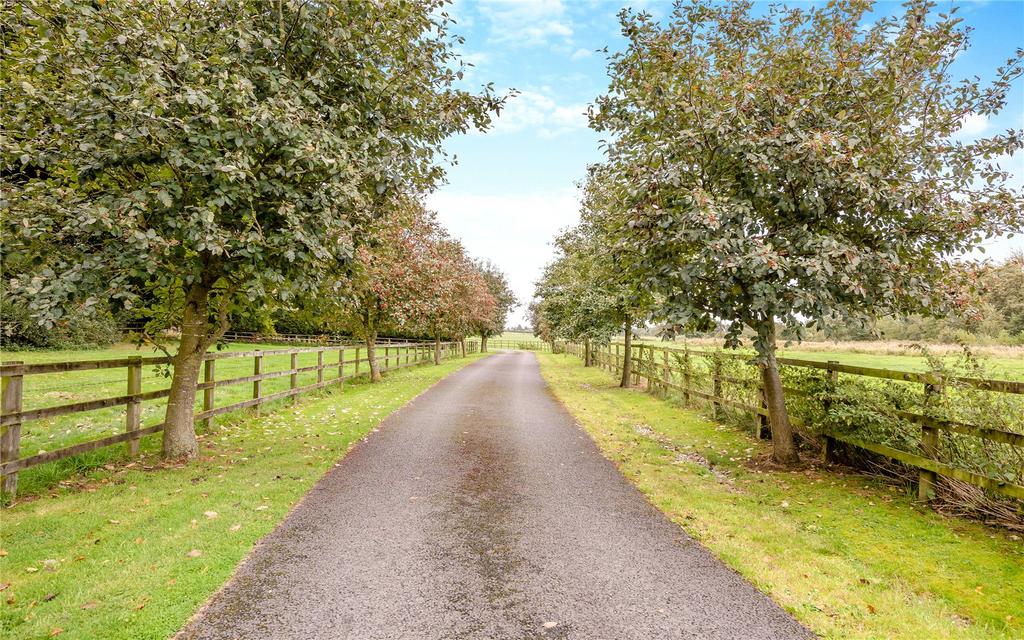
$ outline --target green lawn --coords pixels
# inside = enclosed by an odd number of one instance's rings
[[[127,391],[127,368],[118,368],[25,376],[23,384],[23,404],[25,410],[124,395]],[[21,426],[21,456],[32,455],[123,432],[125,425],[126,406],[115,407],[27,422]],[[122,458],[124,449],[116,445],[54,463],[28,469],[19,474],[19,493],[25,495],[42,491],[69,477]],[[83,350],[4,352],[3,360],[31,363],[164,356],[150,347],[139,349],[132,345],[116,345],[107,349]],[[252,357],[217,359],[216,378],[220,380],[253,375],[254,361]],[[216,390],[216,407],[252,398],[252,382],[220,387]],[[143,370],[142,392],[169,388],[170,382],[167,367],[146,366]],[[157,424],[163,420],[166,398],[144,401],[142,409],[142,427]],[[290,355],[264,356],[262,366],[263,373],[290,370]],[[289,375],[262,381],[262,394],[267,395],[288,389],[290,384]],[[282,350],[289,346],[253,344],[228,344],[224,351]],[[296,360],[299,368],[317,364],[317,353],[301,353]],[[296,384],[303,386],[317,382],[316,371],[300,373]],[[337,351],[328,351],[324,357],[325,365],[337,363]],[[332,366],[323,373],[326,380],[337,377],[337,368]],[[355,347],[348,347],[345,357],[348,362],[356,359]],[[345,366],[346,376],[355,372],[354,363]],[[384,349],[382,345],[377,354],[383,368]],[[197,398],[196,411],[201,410],[202,393]],[[366,363],[360,363],[360,373],[368,370]],[[401,350],[391,347],[392,358]],[[365,359],[365,348],[360,348],[360,357]]]
[[[929,368],[926,358],[914,353],[901,354],[881,353],[868,353],[843,349],[840,343],[834,350],[815,350],[795,348],[780,349],[779,355],[791,358],[818,361],[827,361],[834,360],[847,365],[910,371],[924,371]],[[1001,379],[1024,380],[1024,358],[1014,355],[1006,356],[983,356],[979,358],[988,371],[987,376]],[[674,343],[652,338],[641,338],[639,342],[659,347],[683,348],[683,343]],[[691,347],[696,350],[712,350],[710,346],[699,345]],[[946,356],[943,360],[954,361],[956,357]]]
[[[532,342],[537,341],[539,343],[540,339],[529,332],[519,332],[505,331],[498,337],[495,339],[502,340],[529,341]]]
[[[729,426],[718,425],[692,411],[640,391],[616,389],[611,375],[597,368],[585,369],[574,357],[538,354],[546,381],[606,454],[655,506],[814,631],[827,638],[1024,638],[1024,546],[1018,537],[968,521],[946,518],[914,504],[904,492],[875,480],[838,469],[808,467],[794,471],[773,471],[750,463],[765,456],[768,446]]]
[[[271,530],[325,471],[383,418],[440,379],[481,356],[472,356],[433,366],[414,367],[386,375],[384,383],[375,386],[362,381],[347,382],[343,393],[312,393],[295,406],[282,405],[259,420],[248,411],[229,414],[201,437],[201,458],[189,465],[165,467],[155,455],[155,437],[147,438],[142,459],[129,463],[119,462],[78,477],[73,485],[4,509],[0,559],[2,595],[0,634],[4,639],[50,637],[116,640],[162,639],[177,631],[199,605],[224,583],[255,542]]]

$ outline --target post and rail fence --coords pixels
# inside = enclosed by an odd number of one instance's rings
[[[756,436],[770,435],[770,419],[759,377],[757,381],[722,375],[723,359],[737,359],[755,367],[749,356],[712,351],[633,344],[631,358],[634,384],[646,379],[648,390],[677,391],[689,406],[695,397],[710,405],[714,416],[720,420],[725,406],[753,415]],[[942,433],[955,433],[1009,446],[1024,457],[1024,433],[988,428],[909,411],[893,410],[893,416],[920,427],[920,441],[917,454],[841,433],[819,431],[824,437],[824,455],[831,460],[837,441],[895,460],[918,470],[918,498],[924,501],[930,499],[937,476],[953,478],[1008,497],[1024,500],[1024,486],[977,472],[956,467],[940,460],[938,454]],[[921,384],[925,407],[947,386],[953,384],[977,391],[1006,394],[1024,394],[1024,381],[960,377],[943,379],[938,374],[856,366],[833,361],[825,362],[781,357],[777,359],[779,366],[822,371],[831,389],[836,388],[840,374]],[[624,361],[623,344],[614,343],[593,348],[592,361],[598,366],[621,376]],[[754,391],[758,400],[756,404],[728,397],[725,391],[727,386],[740,386]],[[690,359],[705,358],[709,366],[704,367],[709,385],[696,385]],[[566,348],[570,354],[583,358],[585,353],[584,345],[569,343]],[[788,396],[810,396],[806,391],[786,386],[783,392]],[[797,417],[790,415],[795,427],[811,427]],[[832,400],[827,395],[822,400],[824,411],[829,411]]]
[[[171,365],[169,357],[132,357],[126,358],[28,364],[18,361],[0,362],[0,473],[3,493],[16,494],[19,470],[125,442],[128,456],[137,456],[141,437],[162,431],[164,424],[142,426],[142,404],[146,401],[168,398],[169,388],[142,391],[143,367]],[[365,345],[347,345],[267,350],[214,352],[205,354],[201,380],[196,384],[197,397],[201,397],[201,409],[195,413],[195,420],[208,427],[212,418],[229,412],[252,407],[258,412],[262,404],[287,398],[297,399],[298,395],[336,385],[342,388],[344,381],[370,373]],[[29,455],[22,455],[22,427],[25,423],[119,406],[125,407],[123,432]],[[126,394],[53,406],[24,409],[26,380],[43,375],[109,369],[126,369]],[[384,341],[378,344],[376,359],[382,372],[433,362],[435,342]],[[221,379],[216,378],[217,362],[244,358],[252,359],[254,374]],[[217,390],[232,385],[251,384],[252,396],[244,400],[221,406],[216,406]],[[463,353],[458,342],[441,342],[440,347],[441,359],[449,359]],[[290,362],[285,369],[270,371],[264,368],[264,358],[287,356]],[[288,388],[270,393],[264,393],[263,382],[288,377]],[[316,354],[316,365],[298,366],[299,354]],[[316,372],[316,382],[300,385],[299,375]],[[467,353],[476,352],[477,344],[466,344]]]

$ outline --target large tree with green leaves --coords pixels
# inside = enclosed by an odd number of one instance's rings
[[[546,266],[541,278],[535,285],[535,296],[538,300],[537,313],[549,328],[553,337],[584,344],[584,366],[592,365],[592,350],[595,345],[607,343],[611,337],[623,329],[626,318],[622,304],[622,297],[607,281],[601,272],[601,253],[595,249],[595,238],[585,234],[581,226],[560,235],[555,244],[559,252],[555,260]]]
[[[501,101],[487,87],[478,95],[454,88],[463,74],[440,2],[167,1],[154,3],[26,0],[4,10],[0,68],[0,119],[4,124],[0,168],[3,172],[5,248],[30,267],[12,279],[11,292],[27,300],[37,320],[47,325],[105,298],[120,308],[148,308],[147,316],[181,329],[164,429],[164,455],[175,458],[196,456],[198,448],[192,420],[195,386],[203,354],[225,332],[231,307],[318,291],[326,275],[350,260],[378,200],[411,184],[423,190],[440,177],[436,156],[445,137],[473,126],[484,128]]]
[[[627,47],[609,59],[610,91],[598,101],[591,124],[610,135],[608,164],[619,174],[618,206],[612,218],[622,246],[636,257],[646,285],[666,298],[659,315],[679,327],[728,322],[727,345],[736,345],[745,326],[753,330],[772,425],[775,461],[788,464],[797,458],[775,357],[778,324],[797,339],[807,324],[826,325],[832,320],[892,313],[947,313],[968,305],[970,278],[953,261],[984,239],[1016,230],[1022,226],[1022,198],[997,160],[1021,149],[1020,130],[969,141],[958,134],[967,117],[989,117],[1003,109],[1011,86],[1022,74],[1020,50],[986,82],[953,78],[949,67],[969,45],[969,33],[953,14],[937,14],[932,2],[913,0],[899,16],[866,19],[872,3],[864,0],[836,0],[824,6],[793,9],[777,6],[756,13],[746,0],[723,3],[699,0],[678,4],[661,24],[645,13],[622,12],[621,21]]]

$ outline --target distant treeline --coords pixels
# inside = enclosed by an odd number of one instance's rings
[[[902,318],[882,317],[869,324],[836,321],[831,324],[828,332],[821,328],[807,332],[803,339],[811,341],[838,340],[843,341],[888,340],[917,341],[930,343],[995,344],[1024,345],[1024,253],[1016,253],[982,273],[978,282],[979,300],[971,306],[972,312],[968,315],[951,315],[947,317],[929,317],[917,315]],[[695,337],[712,337],[724,335],[725,328],[721,327],[716,331],[687,334]],[[649,327],[638,332],[642,335],[657,336],[660,327]]]

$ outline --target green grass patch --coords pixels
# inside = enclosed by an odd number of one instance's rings
[[[901,349],[905,353],[873,353],[865,350],[864,343],[850,343],[844,349],[844,343],[837,343],[834,349],[806,348],[780,348],[779,355],[783,357],[806,360],[825,362],[833,360],[847,365],[917,372],[924,372],[930,369],[928,360],[919,353],[906,348]],[[1014,352],[1014,347],[1002,348],[975,349],[977,356],[987,371],[985,376],[999,379],[1024,380],[1024,359],[1016,353],[1005,355],[989,355],[986,351],[1001,352]],[[669,342],[654,338],[645,337],[636,339],[640,343],[657,347],[684,348],[684,342]],[[721,342],[713,345],[703,344],[690,345],[693,350],[712,350],[721,346]],[[953,362],[959,359],[957,355],[944,355],[943,360]],[[740,349],[741,353],[755,354],[752,349]],[[940,345],[944,350],[949,345]]]
[[[4,510],[0,536],[1,636],[6,639],[46,637],[124,639],[164,638],[177,631],[200,605],[227,580],[254,543],[270,531],[321,476],[382,419],[439,380],[481,356],[472,356],[432,366],[415,367],[391,373],[378,386],[359,381],[346,383],[344,391],[305,395],[296,406],[282,405],[257,420],[249,410],[227,415],[201,436],[201,458],[185,466],[163,466],[151,448],[137,461],[103,467],[67,486]]]
[[[968,521],[947,518],[915,504],[903,490],[864,476],[833,469],[809,467],[793,471],[771,470],[755,463],[767,455],[769,447],[731,426],[718,425],[693,411],[641,391],[618,389],[609,374],[597,368],[584,369],[577,358],[539,353],[543,375],[554,392],[604,452],[656,507],[818,634],[828,638],[1024,638],[1024,546],[1018,537]]]
[[[116,368],[24,376],[23,406],[26,410],[119,396],[127,392],[127,368]],[[120,433],[125,430],[126,406],[119,406],[23,423],[21,430],[21,457],[29,456]],[[69,478],[97,467],[123,461],[125,447],[112,446],[49,464],[27,469],[19,473],[19,495],[30,495],[44,491]],[[81,350],[4,352],[3,361],[23,360],[27,364],[141,357],[160,357],[164,355],[150,347],[139,349],[133,345],[123,344],[103,349]],[[220,358],[216,362],[216,379],[222,380],[253,375],[255,360],[251,357]],[[149,392],[169,388],[171,380],[167,366],[145,366],[142,372],[142,392]],[[253,383],[241,383],[216,388],[216,406],[223,406],[252,398]],[[142,402],[142,428],[163,422],[166,407],[166,397]],[[290,354],[263,356],[262,371],[266,373],[289,370],[291,366]],[[268,395],[290,388],[289,375],[262,381],[262,395]],[[225,346],[224,351],[285,350],[287,345],[233,343]],[[324,353],[326,381],[336,377],[337,349]],[[308,352],[297,355],[298,368],[317,365],[317,353]],[[306,371],[297,376],[297,386],[313,385],[318,380],[316,371]],[[141,449],[151,452],[158,450],[160,435],[142,440]],[[397,355],[404,359],[413,351],[389,347],[393,367]],[[356,360],[355,347],[346,347],[345,360]],[[384,368],[385,346],[377,349],[380,365]],[[352,375],[356,367],[351,362],[344,367],[346,375]],[[202,410],[202,392],[197,394],[196,411]],[[363,361],[358,371],[367,373],[368,365]],[[360,348],[359,356],[365,359],[365,348]],[[276,404],[283,406],[289,400],[279,400]]]

